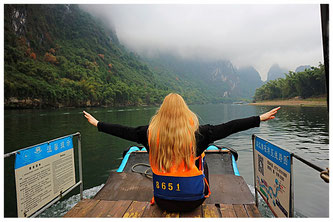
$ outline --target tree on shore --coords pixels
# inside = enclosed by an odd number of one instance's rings
[[[265,84],[256,90],[254,97],[254,101],[259,101],[279,99],[287,99],[296,97],[300,97],[304,99],[309,97],[318,96],[326,94],[324,65],[320,63],[318,67],[312,67],[301,72],[297,72],[289,71],[285,78],[281,78],[274,80],[269,81]]]

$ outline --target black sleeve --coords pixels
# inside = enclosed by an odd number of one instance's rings
[[[232,134],[249,129],[255,127],[259,127],[260,123],[260,117],[258,116],[254,116],[252,117],[251,117],[240,119],[233,120],[228,122],[217,125],[202,125],[199,127],[199,131],[196,138],[197,140],[197,155],[199,155],[207,148],[209,144],[226,137]]]
[[[144,145],[147,149],[148,143],[147,134],[148,126],[130,127],[117,124],[113,124],[102,122],[98,122],[97,127],[98,127],[98,131],[113,135],[114,136],[131,141]]]
[[[252,117],[251,117],[229,121],[229,122],[211,126],[211,133],[210,138],[211,142],[224,138],[232,134],[242,131],[247,130],[254,127],[259,127],[260,123],[260,117],[258,116],[254,116]]]

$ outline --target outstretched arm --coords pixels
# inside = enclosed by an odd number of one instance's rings
[[[259,116],[255,116],[246,118],[233,120],[228,122],[224,123],[218,125],[208,126],[209,130],[209,137],[210,141],[209,142],[211,143],[215,141],[226,137],[232,134],[242,131],[250,129],[254,127],[259,127],[261,121],[265,121],[270,120],[275,118],[275,116],[274,116],[280,108],[281,107],[277,107],[268,112],[265,113]],[[204,127],[207,128],[207,126]]]
[[[106,133],[120,138],[139,143],[143,145],[147,148],[148,146],[147,136],[147,132],[148,126],[129,127],[117,124],[107,123],[96,120],[93,116],[88,113],[84,111],[83,110],[84,115],[87,119],[89,123],[98,128],[98,131]]]

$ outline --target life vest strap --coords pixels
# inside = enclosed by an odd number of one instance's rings
[[[205,176],[204,179],[206,185],[208,189],[208,194],[204,197],[207,198],[211,195],[211,193],[208,182]]]
[[[155,204],[155,200],[153,196],[150,202],[150,204],[151,206]]]

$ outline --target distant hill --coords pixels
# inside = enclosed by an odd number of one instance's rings
[[[280,67],[278,64],[273,64],[270,68],[267,75],[267,82],[271,80],[274,80],[280,78],[285,78],[285,73],[288,73],[288,70]]]
[[[257,70],[253,67],[251,66],[247,66],[249,67],[245,67],[238,69],[238,73],[240,77],[240,82],[239,87],[241,90],[241,95],[248,95],[251,97],[255,94],[255,90],[263,85],[263,81],[261,79],[260,75]]]
[[[296,68],[295,72],[297,73],[298,72],[302,72],[306,70],[304,69],[309,69],[312,67],[309,65],[302,65],[304,66],[300,66]]]
[[[161,54],[154,58],[147,59],[147,62],[154,67],[163,67],[178,78],[184,80],[188,81],[197,89],[202,92],[205,100],[212,102],[224,102],[236,100],[241,98],[250,99],[254,94],[256,88],[260,87],[263,83],[258,72],[253,67],[249,67],[237,69],[230,61],[226,60],[208,61],[204,61],[197,59],[186,59],[168,54]]]

